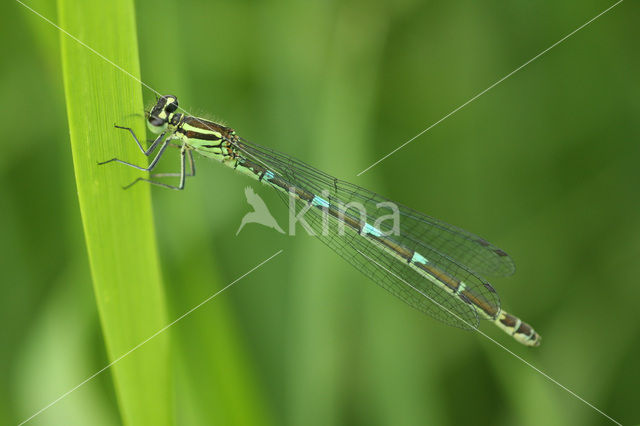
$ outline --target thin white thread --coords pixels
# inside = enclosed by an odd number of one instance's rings
[[[359,254],[376,264],[381,268],[394,276],[415,291],[422,295],[435,304],[462,322],[466,325],[497,345],[498,346],[534,370],[553,383],[557,385],[573,396],[599,413],[617,425],[622,426],[621,424],[605,413],[547,374],[542,371],[507,348],[452,311],[420,290],[415,287],[386,267],[368,256],[356,248],[352,246]]]
[[[183,314],[173,321],[159,330],[149,337],[129,350],[95,373],[90,376],[80,383],[35,413],[25,420],[21,422],[18,426],[23,425],[54,405],[79,388],[139,348],[193,312],[203,305],[211,300],[234,284],[236,283],[275,257],[283,252],[283,248],[247,272],[229,284]]]
[[[440,123],[466,106],[487,92],[513,75],[573,35],[603,15],[624,1],[620,0],[573,31],[555,43],[532,58],[473,97],[413,137],[378,160],[356,175],[359,176],[366,172],[410,143]]]
[[[151,91],[159,95],[161,94],[143,82],[134,75],[128,71],[118,65],[85,43],[62,28],[32,8],[28,6],[20,0],[14,0],[30,11],[42,19],[62,32],[69,37],[98,56],[102,59],[127,75]]]
[[[620,0],[566,36],[513,71],[430,126],[408,141],[356,175],[359,176],[396,152],[433,127],[485,93],[574,34],[622,2],[624,0]],[[192,312],[265,263],[284,251],[280,250],[269,258],[201,303],[187,312],[177,319],[100,370],[72,389],[19,424],[21,426],[49,408],[111,366]],[[14,0],[80,44],[154,93],[160,96],[160,93],[86,44],[19,0]],[[621,424],[561,384],[490,337],[473,326],[472,328],[521,361],[581,401],[613,422],[621,426]],[[408,285],[468,325],[468,323],[405,281],[399,278]],[[192,114],[182,108],[179,108],[191,116]],[[386,270],[386,268],[374,261],[378,265]],[[368,257],[360,252],[363,256]]]
[[[108,58],[76,37],[55,23],[24,3],[20,0],[14,0],[30,11],[57,29],[73,40],[75,41],[117,69],[124,73],[137,82],[158,96],[162,96],[161,93],[142,81],[130,72],[118,65]],[[197,117],[193,116],[193,114],[181,107],[177,107],[182,111],[188,115],[192,116],[195,120],[208,127],[202,120]]]

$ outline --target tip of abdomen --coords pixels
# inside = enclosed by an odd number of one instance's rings
[[[517,317],[505,311],[501,311],[497,318],[493,322],[506,333],[512,336],[516,340],[522,344],[533,347],[539,346],[541,342],[541,336],[528,324],[521,320]]]

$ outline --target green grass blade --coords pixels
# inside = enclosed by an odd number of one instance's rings
[[[118,163],[98,167],[97,162],[114,157],[125,158],[137,164],[146,164],[147,160],[140,152],[126,131],[114,129],[114,123],[131,127],[144,139],[143,119],[137,115],[143,110],[141,87],[136,81],[69,37],[61,34],[61,50],[69,126],[78,194],[93,281],[94,290],[109,359],[114,360],[142,342],[167,323],[148,185],[138,185],[126,191],[121,187],[142,173]],[[172,421],[168,335],[157,337],[120,361],[111,368],[123,422],[132,425],[164,425]],[[139,66],[133,2],[129,0],[95,3],[78,0],[58,0],[60,26],[132,74],[139,76]]]

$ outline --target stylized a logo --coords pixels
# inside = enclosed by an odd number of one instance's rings
[[[274,229],[281,233],[284,233],[268,209],[261,197],[256,194],[251,187],[245,187],[245,195],[248,203],[253,207],[254,211],[248,213],[243,217],[239,228],[236,233],[237,236],[246,223],[257,223]]]

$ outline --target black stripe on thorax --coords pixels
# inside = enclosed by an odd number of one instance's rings
[[[178,128],[177,131],[185,136],[190,139],[206,140],[215,141],[221,140],[221,137],[218,136],[214,134],[208,133],[204,133],[193,131],[189,131],[185,130],[182,128]]]
[[[191,116],[185,116],[181,122],[191,126],[195,128],[203,130],[210,131],[218,132],[225,135],[231,132],[231,129],[227,127],[221,125],[204,119]]]

